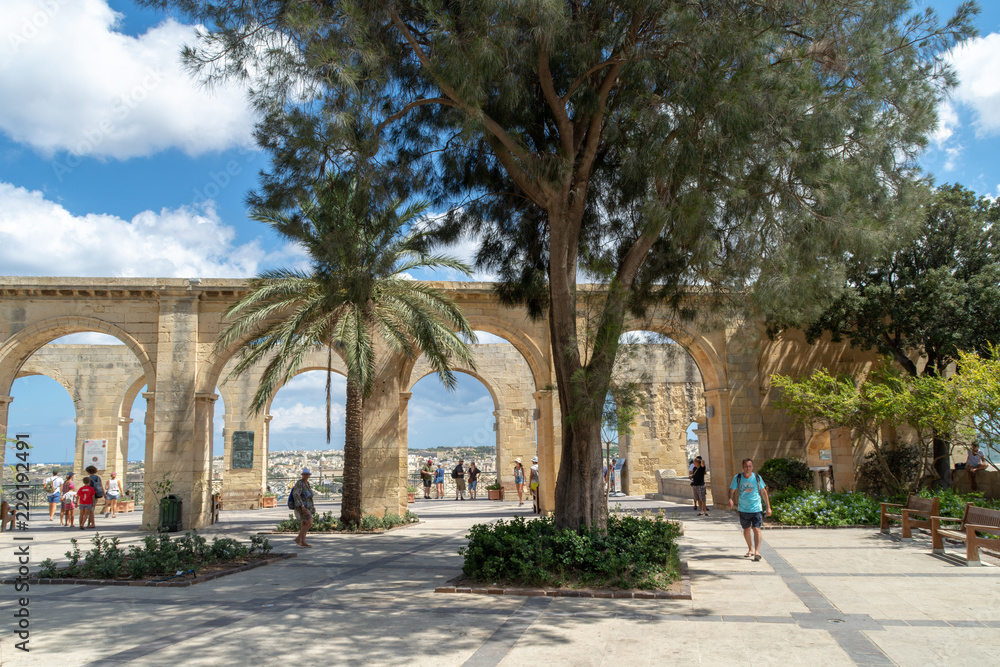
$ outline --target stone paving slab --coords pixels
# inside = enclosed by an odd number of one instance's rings
[[[392,534],[339,536],[310,550],[296,549],[290,536],[270,536],[276,551],[295,551],[298,558],[187,588],[38,586],[23,594],[1,585],[0,665],[46,666],[70,662],[85,665],[257,665],[279,660],[300,665],[472,665],[481,667],[530,663],[585,665],[865,665],[988,664],[980,648],[1000,645],[1000,566],[987,557],[987,567],[971,568],[932,555],[925,536],[906,543],[872,529],[766,531],[760,563],[741,558],[746,547],[733,515],[716,509],[707,517],[692,517],[688,505],[629,498],[621,505],[643,509],[665,508],[686,522],[681,557],[689,563],[692,600],[670,600],[527,597],[435,594],[433,589],[460,575],[461,559],[456,553],[473,523],[504,517],[532,515],[511,502],[416,503],[423,522]],[[201,533],[245,539],[288,516],[280,509],[222,513],[222,522]],[[73,532],[43,520],[29,525],[32,564],[48,557],[62,560]],[[13,617],[21,594],[30,597],[30,654],[16,650]],[[99,530],[130,544],[142,539],[137,515],[99,522]],[[17,575],[12,533],[0,534],[0,578]],[[80,610],[98,614],[81,635]]]

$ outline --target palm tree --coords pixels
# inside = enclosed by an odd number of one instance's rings
[[[340,353],[347,368],[346,423],[344,453],[344,477],[341,522],[358,525],[361,519],[361,463],[364,401],[371,393],[376,370],[376,349],[380,344],[412,358],[422,351],[448,389],[455,387],[452,359],[473,365],[468,342],[476,340],[462,312],[442,291],[408,277],[407,272],[422,268],[451,268],[469,275],[470,267],[456,259],[427,253],[424,234],[409,229],[427,208],[422,202],[403,208],[401,201],[381,202],[372,187],[332,175],[316,186],[290,211],[255,208],[251,217],[272,227],[283,237],[303,245],[311,258],[310,271],[276,270],[264,272],[250,282],[249,292],[226,311],[230,321],[219,337],[219,350],[240,344],[240,359],[229,376],[240,375],[259,362],[266,365],[250,409],[259,415],[274,392],[294,376],[306,355],[320,345],[327,348],[327,443],[330,439],[330,395],[333,351]]]

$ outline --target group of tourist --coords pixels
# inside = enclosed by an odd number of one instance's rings
[[[532,464],[529,470],[528,484],[532,498],[532,508],[534,513],[540,513],[539,471],[537,455],[531,459]],[[523,493],[523,489],[525,481],[525,472],[521,458],[515,458],[514,467],[514,478],[515,488],[518,495],[519,506],[524,506]]]
[[[78,489],[75,480],[75,473],[69,472],[63,478],[57,470],[53,470],[51,476],[43,480],[43,487],[49,506],[49,520],[53,521],[58,507],[61,526],[72,527],[77,526],[76,513],[79,508],[79,529],[95,528],[95,509],[96,501],[104,499],[104,518],[117,516],[117,505],[123,490],[116,473],[112,472],[106,488],[95,466],[88,466]]]
[[[475,462],[470,462],[468,469],[464,465],[464,459],[459,458],[457,465],[451,470],[451,476],[455,483],[455,500],[465,500],[466,490],[469,494],[469,499],[476,500],[478,493],[478,485],[481,476],[485,479],[485,473],[476,466]],[[426,464],[422,466],[420,473],[423,487],[423,499],[431,499],[431,487],[434,486],[436,500],[445,498],[444,485],[445,471],[441,463],[437,464],[436,469],[432,460],[428,459]]]

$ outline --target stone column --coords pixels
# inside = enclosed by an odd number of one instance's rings
[[[197,294],[180,289],[164,290],[160,293],[156,361],[156,380],[155,425],[153,441],[152,475],[147,474],[147,485],[170,482],[170,493],[180,497],[182,504],[182,529],[200,528],[210,524],[210,488],[205,477],[206,437],[196,437],[196,430],[203,431],[205,419],[197,420],[195,381],[197,374],[198,308]],[[156,526],[159,516],[148,515],[143,518]],[[151,505],[146,502],[147,513]]]
[[[371,395],[364,400],[362,458],[362,508],[364,512],[381,516],[387,511],[405,512],[406,506],[400,504],[400,498],[405,489],[400,489],[401,468],[405,469],[406,458],[401,456],[400,439],[400,392],[398,372],[399,358],[388,350],[384,344],[377,344],[375,357],[382,360],[377,369]]]
[[[150,527],[154,525],[158,518],[155,514],[158,504],[153,490],[150,485],[152,481],[155,424],[155,392],[143,392],[142,397],[146,400],[147,406],[144,421],[146,432],[144,454],[144,469],[142,483],[143,492],[142,519],[143,526]]]
[[[834,491],[853,491],[856,483],[853,456],[853,440],[850,428],[837,428],[829,430],[834,480]]]
[[[214,405],[219,396],[213,392],[197,392],[195,396],[195,428],[191,462],[192,480],[191,511],[185,511],[192,523],[198,522],[194,527],[200,527],[211,524],[212,501],[211,470],[212,448],[212,440],[214,429]]]
[[[111,470],[118,473],[118,479],[125,480],[125,474],[128,468],[128,452],[130,429],[130,424],[134,422],[133,418],[119,417],[118,422],[118,436],[117,459],[118,465]]]
[[[399,455],[400,459],[399,474],[399,503],[402,508],[401,515],[405,513],[408,503],[407,487],[408,483],[408,403],[412,396],[412,392],[399,392],[398,422],[399,436]]]
[[[12,396],[0,395],[0,436],[5,436],[8,421],[9,407],[10,403],[14,400]],[[5,466],[6,445],[0,448],[0,466]],[[7,443],[0,443],[5,445]]]
[[[536,439],[539,468],[540,505],[543,513],[554,511],[555,484],[557,477],[557,454],[555,447],[553,416],[553,396],[551,391],[538,391],[533,393],[539,417],[536,421]],[[528,487],[530,461],[526,466],[525,483]]]
[[[708,443],[708,433],[707,424],[702,423],[698,423],[697,428],[693,431],[698,441],[699,450],[698,453],[703,459],[707,459],[709,450]]]
[[[717,507],[728,506],[729,484],[739,468],[734,459],[730,419],[729,390],[724,389],[705,390],[708,438],[708,454],[713,503]]]

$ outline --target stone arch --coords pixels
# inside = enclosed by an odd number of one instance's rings
[[[65,316],[40,321],[30,325],[10,337],[0,348],[0,395],[8,394],[14,379],[21,367],[32,354],[47,343],[66,335],[84,332],[96,332],[108,334],[123,342],[139,360],[151,392],[155,390],[155,370],[149,355],[140,342],[127,331],[115,325],[100,319],[82,316]]]
[[[729,382],[725,361],[725,333],[721,331],[719,340],[676,320],[655,320],[649,321],[630,320],[625,323],[625,330],[648,330],[667,336],[683,347],[694,361],[701,375],[704,388],[705,410],[708,447],[708,465],[711,482],[713,502],[719,502],[727,496],[727,482],[738,469],[734,461]],[[687,471],[677,471],[681,474]]]

